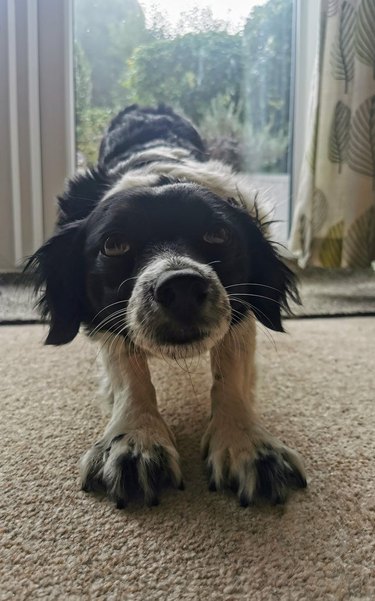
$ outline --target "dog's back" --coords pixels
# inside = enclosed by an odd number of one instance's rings
[[[135,104],[124,109],[114,117],[106,131],[100,146],[99,159],[99,165],[108,170],[118,168],[119,164],[123,164],[132,159],[132,168],[136,157],[143,165],[157,148],[159,154],[162,147],[167,155],[169,150],[184,150],[188,156],[196,160],[203,161],[207,159],[207,155],[205,145],[197,131],[189,121],[178,115],[169,107],[162,104],[155,108],[149,107],[140,107]],[[142,158],[139,153],[143,153]]]

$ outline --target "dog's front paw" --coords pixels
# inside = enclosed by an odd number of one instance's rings
[[[172,485],[183,489],[182,478],[178,454],[171,437],[166,435],[164,431],[160,436],[146,428],[139,428],[111,437],[105,437],[93,446],[81,459],[81,475],[82,489],[87,492],[103,491],[115,502],[118,508],[124,508],[130,500],[142,500],[149,505],[157,505],[159,494],[163,486]]]
[[[299,455],[284,445],[259,426],[253,426],[245,427],[228,422],[219,424],[213,418],[202,441],[202,451],[206,460],[209,477],[209,488],[213,491],[229,487],[238,494],[241,505],[245,507],[259,500],[265,500],[275,504],[285,502],[290,489],[303,488],[307,486],[303,463]]]

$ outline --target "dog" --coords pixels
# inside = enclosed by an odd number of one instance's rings
[[[104,372],[103,387],[113,411],[103,435],[82,457],[80,467],[82,490],[90,492],[102,491],[121,509],[132,500],[157,505],[162,489],[168,485],[184,488],[175,437],[159,413],[147,361],[150,355],[178,360],[210,352],[212,376],[212,412],[201,446],[206,463],[210,491],[229,487],[236,492],[242,507],[264,500],[271,503],[284,503],[290,490],[307,486],[302,458],[270,434],[257,419],[254,405],[256,320],[271,330],[282,331],[281,310],[289,310],[288,299],[298,300],[295,277],[282,260],[270,237],[269,210],[251,189],[248,179],[220,161],[210,160],[204,143],[194,125],[168,107],[144,108],[135,105],[125,108],[112,120],[101,142],[97,165],[73,176],[60,198],[55,234],[29,259],[28,267],[34,269],[43,292],[38,305],[44,318],[49,317],[49,332],[45,344],[60,345],[73,341],[82,324],[87,334],[101,343]]]

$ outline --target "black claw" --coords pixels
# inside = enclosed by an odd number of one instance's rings
[[[139,489],[139,485],[137,465],[137,459],[131,455],[128,454],[119,458],[119,468],[120,476],[119,481],[116,486],[117,490],[121,496],[132,497],[137,496]]]
[[[290,487],[295,488],[306,488],[307,486],[307,482],[303,474],[296,468],[292,468],[291,467],[292,471],[287,473],[287,482]]]
[[[282,467],[275,452],[268,452],[270,453],[256,460],[257,480],[257,495],[265,499],[272,500],[281,493],[287,484],[287,480],[285,472]]]
[[[293,466],[290,462],[287,453],[282,453],[283,458],[290,466],[290,470],[291,470],[288,474],[288,484],[293,487],[298,488],[307,488],[307,482],[305,477],[302,472],[300,472],[298,468]]]
[[[158,506],[159,504],[159,500],[157,496],[153,496],[148,502],[147,504],[151,507],[154,506]]]
[[[164,477],[164,481],[168,480],[166,471],[163,471],[163,467],[160,463],[160,457],[158,462],[153,463],[146,466],[147,481],[148,487],[152,492],[155,497],[160,491],[163,481]]]
[[[177,489],[178,487],[178,490],[184,491],[185,489],[185,485],[183,480],[181,480],[180,483],[179,482]]]
[[[84,484],[82,484],[81,489],[83,492],[90,493],[100,493],[105,491],[105,486],[103,482],[99,476],[97,474],[89,473]]]
[[[303,489],[307,487],[307,483],[305,478],[299,474],[295,473],[288,477],[288,483],[291,488],[296,489]]]
[[[231,479],[229,485],[230,490],[234,493],[237,493],[239,485],[237,480],[235,479]]]
[[[240,497],[239,498],[240,506],[244,508],[248,507],[251,503],[250,499],[248,497],[245,493],[241,493]]]
[[[304,476],[301,474],[297,472],[294,472],[294,477],[293,479],[294,483],[297,487],[298,488],[306,488],[307,486],[307,482]]]
[[[122,439],[125,435],[123,432],[122,434],[116,435],[111,441],[111,445],[116,442]]]
[[[215,484],[214,480],[210,480],[208,488],[210,492],[216,492],[217,490],[216,484]]]
[[[287,496],[283,493],[280,493],[276,495],[273,501],[273,505],[281,505],[285,504]]]
[[[126,501],[123,499],[117,499],[116,504],[116,508],[120,510],[125,508],[127,505]]]

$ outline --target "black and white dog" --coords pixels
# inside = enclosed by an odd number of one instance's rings
[[[142,108],[134,105],[120,112],[109,125],[101,144],[98,165],[74,176],[59,200],[59,213],[56,232],[29,260],[36,270],[43,293],[40,304],[43,315],[50,317],[50,330],[45,344],[60,345],[73,341],[82,323],[88,333],[101,342],[104,365],[104,387],[113,410],[104,435],[81,459],[82,488],[86,491],[102,490],[122,508],[129,500],[142,499],[149,504],[157,504],[160,488],[168,482],[182,488],[182,478],[174,436],[159,413],[147,362],[151,354],[178,360],[210,351],[213,382],[211,417],[201,445],[207,463],[210,489],[235,488],[244,507],[262,497],[274,503],[283,502],[290,488],[306,486],[303,464],[297,453],[284,446],[261,426],[254,413],[255,370],[254,365],[256,319],[268,328],[281,332],[281,308],[288,308],[288,296],[297,299],[293,275],[283,263],[269,239],[268,209],[260,205],[246,178],[219,161],[209,160],[201,137],[191,124],[168,107]]]

